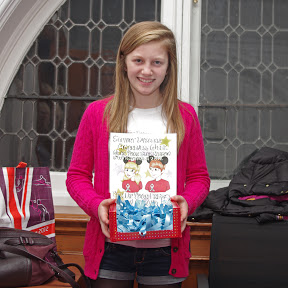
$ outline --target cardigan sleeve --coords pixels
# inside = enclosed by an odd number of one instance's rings
[[[90,104],[84,113],[81,120],[74,145],[72,157],[69,169],[67,174],[66,185],[68,191],[71,196],[84,212],[90,216],[98,217],[98,207],[100,203],[104,198],[102,194],[96,192],[93,186],[92,180],[93,178],[94,156],[94,147],[95,135],[92,130],[95,125],[92,120],[93,114],[95,111],[90,107],[94,106]]]
[[[196,113],[194,109],[191,105],[186,105],[186,112],[184,118],[186,133],[185,150],[187,154],[182,159],[186,162],[184,167],[186,167],[185,184],[184,190],[181,195],[184,197],[188,204],[189,209],[188,214],[192,214],[197,207],[201,205],[207,196],[209,192],[210,184],[210,180],[207,168],[202,134],[200,125],[199,120]]]

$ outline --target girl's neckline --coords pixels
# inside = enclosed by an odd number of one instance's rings
[[[153,112],[162,111],[162,102],[160,105],[152,108],[134,108],[130,106],[130,107],[132,110],[131,109],[130,114],[131,112],[138,113],[149,113]]]

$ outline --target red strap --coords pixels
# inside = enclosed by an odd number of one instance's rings
[[[20,162],[16,168],[25,168],[27,165],[28,164],[24,162]]]

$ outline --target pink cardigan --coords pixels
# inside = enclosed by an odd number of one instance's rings
[[[110,197],[109,192],[109,158],[108,149],[109,133],[107,130],[107,123],[103,119],[103,114],[106,103],[112,98],[105,99],[96,101],[90,104],[83,115],[77,134],[74,146],[73,154],[70,166],[67,175],[66,185],[71,196],[76,202],[90,217],[87,227],[83,252],[85,259],[85,274],[92,279],[97,279],[99,267],[104,251],[105,237],[101,230],[100,224],[98,218],[98,207],[101,201]],[[180,148],[177,158],[177,193],[185,198],[188,204],[190,214],[203,202],[209,192],[210,180],[207,170],[201,130],[198,118],[192,106],[186,103],[179,102],[180,111],[184,120],[186,132],[184,140]],[[189,274],[189,260],[190,256],[189,247],[190,240],[189,227],[187,226],[182,235],[182,238],[177,238],[171,239],[171,265],[169,273],[176,277],[187,277]]]

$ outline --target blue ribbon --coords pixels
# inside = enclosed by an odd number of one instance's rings
[[[145,200],[136,200],[134,207],[128,200],[123,201],[119,195],[118,195],[116,203],[117,225],[117,232],[139,232],[139,235],[144,237],[148,231],[173,230],[173,207],[171,202],[163,203],[160,204],[153,202],[148,206]]]

